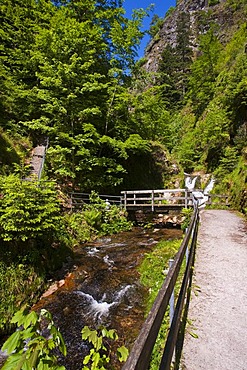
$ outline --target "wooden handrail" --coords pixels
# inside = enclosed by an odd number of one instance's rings
[[[187,288],[189,277],[194,256],[199,216],[198,206],[196,204],[190,225],[172,265],[162,286],[150,311],[135,342],[128,358],[122,369],[123,370],[144,370],[148,369],[153,348],[167,308],[169,301],[171,295],[177,280],[185,254],[187,247],[190,251],[190,254],[183,283],[180,291],[175,312],[164,353],[162,360],[162,369],[168,369],[170,365],[175,344],[177,340],[180,320],[185,295]]]

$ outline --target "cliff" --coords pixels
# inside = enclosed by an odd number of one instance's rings
[[[146,48],[144,68],[150,72],[155,72],[158,70],[159,62],[162,52],[167,45],[176,46],[176,33],[178,18],[181,13],[184,12],[189,14],[191,37],[191,45],[196,56],[196,54],[198,43],[198,36],[201,34],[206,32],[212,22],[213,23],[218,26],[218,33],[220,41],[224,44],[228,42],[230,36],[238,29],[239,25],[243,23],[244,19],[244,12],[242,12],[244,4],[243,0],[235,4],[235,0],[182,0],[177,2],[177,4],[173,11],[169,12],[169,15],[164,17],[164,22],[158,33],[155,35]]]

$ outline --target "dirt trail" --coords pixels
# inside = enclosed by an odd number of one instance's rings
[[[189,323],[187,327],[181,364],[181,369],[188,370],[247,370],[247,223],[233,212],[224,210],[201,211],[201,222],[196,257],[192,297],[189,310]]]

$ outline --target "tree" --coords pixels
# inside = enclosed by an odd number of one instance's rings
[[[161,60],[159,64],[159,70],[160,74],[159,78],[159,82],[162,86],[162,95],[165,103],[167,107],[171,109],[174,107],[178,106],[179,103],[182,97],[180,92],[177,86],[178,60],[176,53],[176,49],[168,45],[167,45],[163,51],[161,56]]]
[[[174,47],[168,44],[162,52],[159,68],[160,75],[159,82],[162,86],[163,90],[163,95],[166,105],[170,108],[177,108],[180,106],[186,92],[188,83],[188,78],[192,61],[192,51],[190,38],[191,34],[190,29],[190,18],[188,13],[180,12],[177,20],[176,35],[176,46]]]
[[[35,1],[19,0],[13,4],[11,0],[4,0],[4,4],[0,6],[0,15],[3,25],[3,41],[4,57],[0,66],[0,86],[2,93],[0,100],[4,127],[10,127],[12,132],[16,131],[31,137],[34,143],[42,134],[50,137],[50,153],[53,157],[48,164],[48,169],[59,178],[65,176],[69,182],[79,185],[85,184],[84,188],[93,187],[99,188],[101,178],[103,186],[119,184],[124,169],[119,162],[119,158],[126,158],[126,151],[122,148],[129,134],[126,130],[126,121],[128,117],[128,97],[129,75],[135,60],[137,47],[143,34],[141,30],[142,19],[147,13],[144,9],[134,10],[132,19],[125,18],[122,1],[66,0],[56,4],[48,0]],[[63,159],[63,164],[58,162]]]
[[[191,46],[191,42],[190,17],[189,13],[181,12],[178,17],[176,31],[176,55],[178,59],[177,72],[177,87],[180,91],[183,98],[187,89],[188,78],[192,61],[192,55],[193,55]]]
[[[198,57],[194,62],[191,68],[191,74],[189,78],[189,87],[187,95],[192,101],[194,111],[197,117],[199,117],[205,109],[212,98],[214,94],[215,90],[215,82],[218,74],[217,65],[218,60],[222,49],[222,46],[219,41],[215,34],[215,30],[211,27],[209,31],[204,35],[200,36],[199,53],[200,53]]]

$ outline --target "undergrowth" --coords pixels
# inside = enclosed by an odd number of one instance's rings
[[[159,242],[153,251],[145,255],[145,257],[139,269],[142,284],[148,288],[149,294],[146,309],[146,313],[149,312],[162,285],[169,270],[169,260],[174,258],[181,244],[181,238],[176,240],[171,240]],[[169,310],[167,310],[164,317],[153,351],[149,370],[156,370],[159,366],[163,352],[165,341],[168,333],[169,325]],[[178,281],[175,287],[175,297],[179,290],[185,266],[184,262],[178,278]]]

